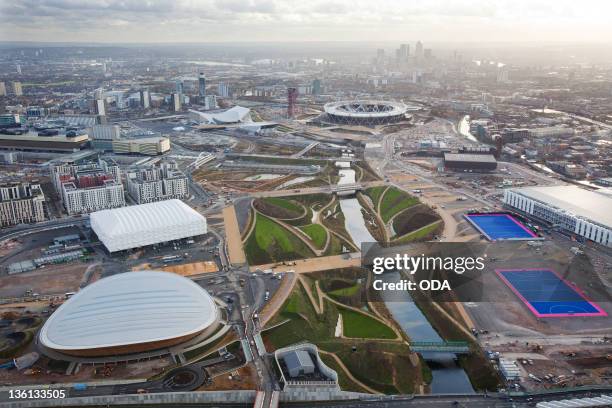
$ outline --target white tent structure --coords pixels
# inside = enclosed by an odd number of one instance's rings
[[[156,244],[205,234],[207,230],[206,218],[178,199],[157,202],[114,209],[109,209],[90,213],[90,222],[93,230],[109,252],[114,252]]]

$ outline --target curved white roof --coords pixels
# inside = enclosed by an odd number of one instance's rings
[[[90,221],[92,229],[110,252],[145,246],[205,234],[206,230],[206,219],[196,211],[178,199],[163,201],[99,211],[90,214]]]
[[[191,280],[173,273],[150,271],[124,273],[101,279],[81,290],[68,300],[51,315],[42,328],[39,337],[42,344],[46,347],[58,350],[81,350],[123,346],[171,339],[197,333],[207,328],[217,321],[217,308],[211,296],[202,288]]]
[[[402,102],[366,100],[358,100],[356,101],[347,101],[331,102],[324,105],[324,110],[327,114],[341,117],[364,118],[381,118],[402,115],[406,113],[410,108]]]
[[[250,110],[251,109],[239,106],[235,106],[225,111],[208,113],[190,110],[190,112],[198,117],[198,119],[210,124],[223,124],[247,122],[251,122]]]

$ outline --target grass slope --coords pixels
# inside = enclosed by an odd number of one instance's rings
[[[310,224],[299,228],[306,233],[314,244],[318,249],[322,249],[324,247],[327,240],[327,232],[324,227],[318,224]]]
[[[367,338],[388,339],[392,339],[396,337],[394,332],[388,327],[377,320],[353,310],[344,308],[340,308],[340,312],[343,320],[343,332],[346,337],[357,338]]]
[[[384,222],[387,223],[394,215],[403,210],[419,203],[419,200],[405,192],[394,187],[390,187],[384,194],[381,203],[379,211]]]
[[[249,264],[256,265],[281,261],[312,257],[314,255],[310,249],[298,238],[292,233],[271,219],[258,213],[255,219],[255,225],[254,229],[249,236],[245,244],[245,250]]]

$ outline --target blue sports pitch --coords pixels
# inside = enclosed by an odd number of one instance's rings
[[[531,231],[510,214],[501,213],[479,214],[473,213],[465,215],[466,219],[477,229],[491,241],[500,240],[529,240],[538,237]]]
[[[496,270],[496,272],[506,284],[525,304],[537,317],[558,317],[581,316],[607,316],[607,313],[596,304],[588,300],[581,292],[558,275],[553,271],[545,269],[529,269],[525,270]]]

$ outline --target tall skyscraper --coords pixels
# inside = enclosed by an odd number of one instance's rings
[[[21,65],[20,64],[16,64],[16,70],[19,75],[23,74],[22,73]]]
[[[105,103],[104,99],[98,99],[94,100],[94,113],[100,116],[104,116],[106,115],[105,108]]]
[[[422,41],[417,41],[415,49],[415,55],[417,59],[422,59],[423,57],[423,44],[420,42]]]
[[[177,112],[181,110],[181,98],[180,94],[176,93],[173,93],[171,96],[171,107],[173,111]]]
[[[205,95],[206,97],[206,79],[204,75],[205,74],[201,72],[199,75],[198,84],[199,96],[203,98]]]
[[[184,87],[183,82],[181,79],[177,79],[175,82],[175,92],[179,94],[179,95],[183,95],[184,93]]]
[[[229,86],[230,85],[225,82],[219,82],[217,87],[218,95],[221,97],[228,97],[231,95],[231,91]]]
[[[150,98],[149,91],[147,90],[140,90],[140,106],[144,109],[148,109],[150,106]]]
[[[13,81],[12,84],[13,92],[15,96],[21,96],[23,95],[22,86],[21,82],[17,81]]]
[[[313,95],[317,95],[321,94],[322,90],[321,80],[317,79],[314,79],[312,82],[312,93]]]
[[[400,54],[402,58],[402,59],[407,60],[409,56],[410,45],[408,44],[401,44],[400,47]]]
[[[0,82],[0,96],[6,96],[7,94],[6,90],[6,86],[4,82]]]

